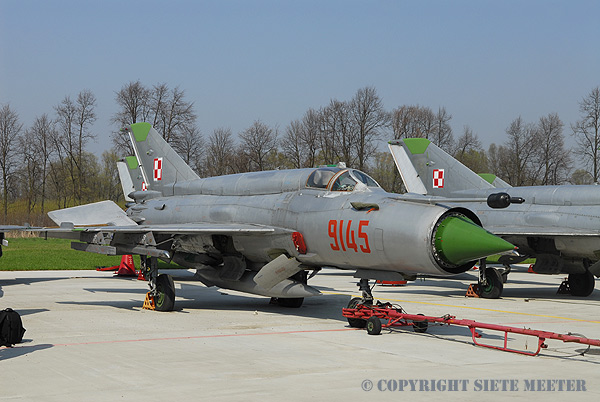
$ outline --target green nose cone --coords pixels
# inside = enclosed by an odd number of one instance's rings
[[[512,244],[488,232],[468,219],[456,216],[449,216],[439,225],[435,234],[434,243],[437,251],[444,261],[455,265],[459,265],[491,255],[512,250],[515,248]]]

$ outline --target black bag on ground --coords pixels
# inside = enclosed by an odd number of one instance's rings
[[[26,330],[22,326],[21,316],[16,312],[9,308],[7,309],[0,311],[0,346],[6,346],[10,347],[15,344],[20,343]]]

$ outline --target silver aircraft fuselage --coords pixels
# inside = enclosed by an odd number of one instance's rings
[[[446,208],[409,202],[400,196],[390,194],[377,187],[364,187],[362,191],[333,191],[305,187],[308,177],[315,169],[302,169],[250,173],[202,179],[175,185],[173,196],[150,199],[143,204],[131,207],[126,213],[135,220],[139,215],[143,217],[143,225],[182,224],[195,222],[257,224],[280,229],[279,233],[257,236],[232,236],[235,249],[251,261],[261,263],[269,261],[277,250],[282,250],[309,266],[328,266],[351,269],[361,268],[410,273],[425,273],[443,275],[457,273],[437,263],[432,250],[431,238],[436,223],[448,212]],[[302,232],[308,252],[300,255],[289,232]],[[175,253],[194,241],[209,245],[211,241],[208,235],[206,239],[183,239],[175,245]],[[360,210],[353,207],[351,203],[374,204],[378,209],[370,207]]]

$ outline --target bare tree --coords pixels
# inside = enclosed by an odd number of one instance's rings
[[[482,148],[481,143],[478,137],[468,125],[464,127],[464,131],[462,136],[458,138],[454,153],[455,158],[475,172],[483,172],[487,171],[487,159],[485,153]]]
[[[336,100],[331,100],[329,105],[321,110],[320,146],[322,154],[321,158],[324,163],[344,162],[349,166],[356,166],[358,162],[358,156],[356,151],[358,148],[358,141],[357,128],[354,120],[352,116],[351,106],[348,102],[344,102]]]
[[[196,125],[186,125],[181,134],[173,144],[174,149],[184,160],[192,168],[200,175],[204,175],[204,168],[202,162],[204,158],[204,142],[202,134]]]
[[[435,116],[435,120],[434,121],[435,127],[430,140],[434,143],[441,148],[445,150],[451,150],[454,145],[454,141],[452,129],[449,123],[453,116],[449,114],[444,107],[438,108],[438,112]]]
[[[95,137],[90,131],[91,126],[96,119],[95,111],[96,101],[95,97],[89,90],[85,90],[79,93],[76,102],[73,102],[68,95],[54,108],[57,114],[57,122],[59,133],[59,137],[54,142],[55,147],[59,154],[64,153],[67,158],[64,162],[61,157],[61,163],[67,163],[72,186],[74,199],[79,205],[83,200],[83,195],[86,180],[84,158],[84,150],[88,141]]]
[[[2,176],[2,181],[4,218],[4,222],[7,223],[8,213],[9,187],[9,183],[12,177],[15,173],[16,163],[15,161],[16,149],[15,145],[22,130],[22,123],[19,122],[19,118],[17,112],[12,110],[7,103],[0,110],[0,168]]]
[[[567,181],[571,164],[571,160],[569,152],[564,148],[563,127],[564,126],[557,113],[552,113],[547,116],[541,117],[535,135],[535,143],[537,148],[537,152],[533,160],[534,168],[538,175],[537,184],[544,185],[553,185],[562,184]]]
[[[164,83],[157,84],[149,89],[137,80],[124,85],[116,94],[115,99],[120,108],[111,120],[117,125],[119,130],[125,126],[140,122],[149,122],[160,133],[167,142],[175,144],[179,139],[193,131],[197,117],[193,109],[193,103],[185,100],[185,91],[178,88],[171,89]],[[115,149],[122,154],[132,154],[133,151],[129,142],[129,136],[117,130],[111,136]]]
[[[111,120],[117,127],[117,131],[111,133],[111,138],[115,149],[120,153],[124,155],[132,155],[133,151],[128,134],[120,131],[120,129],[131,124],[147,121],[150,113],[150,99],[151,91],[148,89],[139,81],[132,81],[125,85],[116,93],[115,100],[119,108]]]
[[[120,128],[134,123],[146,121],[150,112],[149,107],[149,101],[151,92],[139,81],[132,81],[125,85],[116,93],[115,100],[120,109],[117,112],[112,118],[112,122],[118,125]]]
[[[358,169],[363,170],[368,160],[376,150],[376,146],[375,142],[379,137],[380,132],[389,125],[390,119],[390,115],[384,109],[383,104],[374,87],[366,87],[358,90],[350,104],[350,111],[353,118],[356,129],[356,150],[358,161]]]
[[[302,168],[305,158],[305,151],[302,142],[304,127],[301,121],[297,120],[294,120],[286,127],[284,136],[281,141],[282,150],[293,168]]]
[[[311,108],[304,115],[302,119],[302,124],[303,126],[301,142],[305,150],[305,155],[306,159],[303,166],[306,167],[314,167],[317,165],[317,161],[319,149],[319,140],[321,133],[321,123],[322,117],[319,111]]]
[[[465,125],[464,128],[463,135],[457,139],[457,144],[453,153],[456,158],[460,160],[468,151],[473,150],[482,150],[481,142],[478,137],[468,125]]]
[[[392,111],[391,122],[394,138],[398,139],[405,138],[424,138],[428,139],[441,147],[446,147],[451,143],[452,133],[448,123],[451,118],[444,109],[440,109],[437,116],[433,112],[429,107],[414,105],[408,106],[404,105]]]
[[[600,176],[600,91],[600,87],[596,87],[586,96],[579,102],[579,108],[581,115],[581,120],[570,126],[576,139],[578,146],[578,150],[583,156],[584,161],[586,162],[591,170],[593,181],[597,183]]]
[[[321,133],[321,116],[320,112],[310,108],[304,115],[302,120],[296,120],[292,121],[285,131],[284,137],[281,141],[281,145],[283,153],[290,161],[289,165],[296,168],[309,167],[314,167],[317,163]]]
[[[532,167],[532,163],[536,150],[535,138],[536,130],[535,125],[524,123],[520,116],[512,121],[506,131],[509,138],[499,150],[501,165],[504,171],[500,176],[505,178],[511,185],[516,186],[531,185],[535,183],[535,179]]]
[[[18,143],[19,153],[21,158],[19,180],[21,189],[20,196],[25,198],[27,206],[27,222],[32,222],[31,218],[32,212],[38,201],[38,194],[37,190],[39,186],[40,176],[41,174],[31,134],[29,130],[25,130],[22,136],[18,136]]]
[[[41,116],[36,118],[31,128],[28,130],[31,136],[31,140],[34,147],[35,156],[40,167],[41,171],[41,195],[41,213],[42,217],[45,217],[45,202],[47,198],[47,183],[49,172],[49,166],[51,158],[53,154],[52,142],[52,138],[56,137],[55,124],[46,113]]]
[[[230,129],[219,128],[214,130],[208,141],[208,146],[206,152],[206,170],[208,176],[217,176],[234,173],[232,161],[234,151],[234,143],[232,134]]]
[[[88,177],[92,177],[92,173],[96,173],[96,169],[91,169],[89,164],[83,163],[85,150],[87,143],[91,140],[95,139],[95,135],[91,131],[91,127],[97,118],[95,113],[96,103],[96,99],[92,92],[88,90],[84,90],[78,94],[76,105],[77,105],[77,115],[75,120],[78,138],[77,143],[78,146],[76,158],[78,162],[78,178],[77,182],[78,186],[77,193],[79,196],[79,202],[84,202],[82,194],[88,191],[89,185]],[[92,201],[89,198],[84,201]]]
[[[270,127],[258,120],[256,120],[250,127],[239,134],[241,142],[241,149],[247,156],[251,163],[250,170],[256,170],[260,171],[275,168],[275,166],[270,166],[267,162],[267,158],[269,154],[277,150],[277,130]]]
[[[150,102],[153,119],[152,125],[158,130],[166,141],[170,143],[177,141],[178,137],[182,136],[186,128],[194,124],[197,118],[194,112],[192,103],[185,100],[185,90],[180,90],[178,86],[171,90],[164,84],[158,84],[153,87]]]

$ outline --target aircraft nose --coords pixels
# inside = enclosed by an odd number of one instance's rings
[[[499,237],[487,231],[474,223],[466,217],[452,215],[447,217],[438,225],[434,234],[434,244],[437,252],[441,259],[456,266],[488,256],[512,250],[516,247],[515,246]]]

